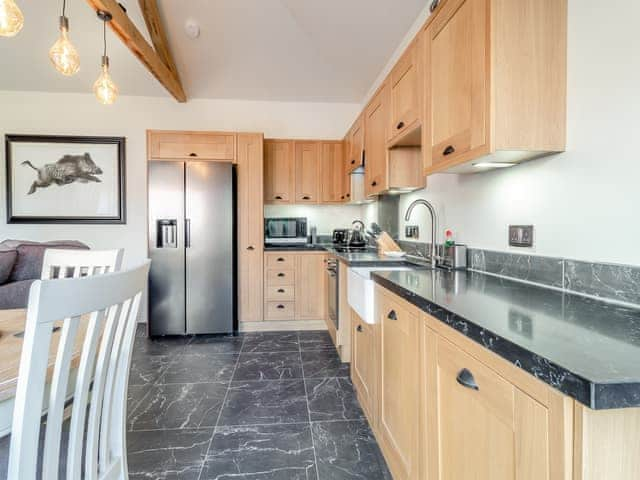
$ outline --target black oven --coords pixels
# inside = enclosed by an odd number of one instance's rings
[[[276,245],[283,244],[287,245],[296,244],[303,244],[307,243],[307,219],[303,217],[296,218],[265,218],[264,222],[265,234],[265,245]]]

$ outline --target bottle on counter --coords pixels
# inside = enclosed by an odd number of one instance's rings
[[[316,244],[318,239],[317,236],[317,227],[315,226],[311,226],[310,231],[310,243],[312,244]]]

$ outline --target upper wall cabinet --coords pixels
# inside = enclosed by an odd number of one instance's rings
[[[384,192],[388,187],[387,176],[387,155],[386,142],[388,129],[389,109],[389,86],[385,83],[371,100],[365,111],[364,119],[366,135],[365,140],[366,165],[365,170],[365,191],[367,196],[375,195]]]
[[[320,203],[340,203],[345,201],[344,180],[344,167],[343,142],[320,142],[320,180],[319,184],[320,192]]]
[[[148,136],[148,149],[150,160],[170,160],[189,159],[194,160],[235,161],[235,147],[236,137],[235,133],[201,132],[159,131],[152,131]]]
[[[566,122],[566,66],[567,0],[446,0],[428,23],[423,34],[424,90],[423,141],[425,174],[445,171],[455,173],[479,171],[473,161],[515,163],[564,150]]]
[[[389,141],[391,142],[416,128],[420,125],[422,104],[422,72],[420,66],[420,56],[421,42],[416,39],[408,48],[393,69],[389,77],[391,86],[390,103],[390,112]]]
[[[265,203],[285,204],[294,203],[295,176],[294,146],[294,142],[286,140],[265,140],[264,145],[264,183]]]
[[[318,203],[319,195],[320,159],[320,144],[317,142],[295,142],[295,203]]]
[[[361,114],[355,122],[348,135],[348,148],[349,156],[347,157],[349,172],[364,165],[364,146],[365,136],[364,115]]]

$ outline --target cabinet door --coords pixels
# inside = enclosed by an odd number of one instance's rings
[[[339,203],[344,200],[343,183],[344,174],[343,145],[341,142],[324,142],[320,144],[321,151],[320,166],[321,175],[320,180],[320,189],[321,193],[320,198],[320,203]]]
[[[429,478],[440,480],[543,480],[550,479],[549,458],[549,410],[525,394],[492,370],[456,346],[441,338],[437,338],[436,366],[428,380],[433,383],[431,408],[436,412],[430,426],[428,462],[431,468]]]
[[[362,114],[356,121],[350,133],[350,148],[348,161],[350,167],[350,171],[355,169],[363,165],[364,156],[363,154],[365,134],[364,121]]]
[[[419,318],[408,310],[400,303],[381,295],[378,311],[380,327],[381,345],[379,408],[379,419],[378,428],[381,445],[386,459],[395,479],[414,479],[418,477],[419,393]]]
[[[320,164],[319,160],[320,152],[320,143],[316,142],[295,142],[295,203],[318,203],[319,195],[319,186]]]
[[[298,320],[320,320],[325,318],[327,307],[327,276],[325,270],[325,263],[326,255],[322,254],[307,253],[296,255],[296,280],[295,289],[296,293],[295,318]]]
[[[198,132],[184,132],[150,131],[148,135],[150,158],[155,159],[181,159],[227,161],[231,162],[235,160],[235,149],[236,135],[232,133]]]
[[[342,177],[342,189],[341,200],[346,203],[350,202],[351,196],[351,180],[350,171],[351,173],[350,164],[350,144],[351,146],[350,140],[343,142],[343,154]]]
[[[389,141],[406,131],[415,127],[421,116],[421,93],[422,88],[419,64],[419,58],[420,40],[415,40],[408,48],[390,74],[391,84],[391,119]]]
[[[375,430],[377,422],[375,411],[376,400],[375,391],[376,388],[377,354],[375,331],[374,330],[376,326],[368,324],[361,319],[355,312],[350,311],[351,315],[352,333],[352,344],[351,375],[352,381],[357,392],[358,399],[371,425]]]
[[[294,195],[294,143],[290,141],[269,140],[265,140],[264,144],[265,170],[264,174],[265,176],[264,190],[266,203],[278,203],[282,204],[293,203]]]
[[[389,121],[389,91],[388,84],[385,84],[379,91],[369,104],[365,112],[365,191],[366,196],[375,195],[387,189],[388,175],[387,149],[386,144]]]
[[[263,321],[263,188],[263,139],[261,134],[239,134],[238,139],[237,176],[237,201],[239,240],[238,265],[238,278],[239,321],[244,322]]]
[[[487,36],[488,26],[488,0],[452,0],[443,6],[437,17],[429,27],[430,39],[426,46],[427,50],[426,59],[430,64],[424,68],[429,72],[428,87],[428,122],[431,127],[431,135],[426,146],[427,154],[431,157],[426,163],[435,165],[446,162],[453,162],[460,157],[472,155],[469,151],[480,148],[488,148],[487,127],[488,120],[489,80],[488,76],[489,48]]]

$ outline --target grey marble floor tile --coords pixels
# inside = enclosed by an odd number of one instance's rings
[[[171,361],[171,357],[164,355],[148,355],[139,357],[133,356],[132,360],[129,378],[129,385],[147,385],[155,383],[162,374]]]
[[[348,377],[350,373],[350,367],[348,363],[342,363],[336,351],[326,350],[320,350],[316,351],[303,351],[301,355],[302,359],[304,378]]]
[[[192,336],[174,336],[149,338],[145,336],[136,336],[133,349],[133,355],[137,357],[141,356],[156,355],[170,355],[183,353],[186,345],[192,340]]]
[[[299,341],[301,351],[310,350],[335,350],[335,347],[329,333],[325,331],[303,331],[299,333]]]
[[[177,355],[165,370],[162,376],[159,378],[158,383],[164,384],[181,383],[202,383],[222,381],[230,381],[238,358],[238,354],[211,354],[199,352]]]
[[[381,479],[388,480],[392,479],[380,450],[366,421],[342,421],[337,422],[323,422],[311,424],[316,454],[319,478],[323,480],[376,480]]]
[[[223,403],[228,384],[224,383],[201,383],[197,384],[154,385],[147,395],[139,405],[129,414],[128,423],[128,430],[179,429],[192,428],[215,427],[218,416]]]
[[[309,421],[304,381],[300,380],[250,381],[242,382],[231,382],[225,403],[220,416],[218,426],[249,425],[291,423],[301,423]]]
[[[129,479],[134,480],[150,479],[159,480],[197,480],[203,464],[212,434],[211,428],[203,430],[171,430],[136,432],[127,433]]]
[[[268,333],[249,333],[244,336],[244,343],[242,353],[273,352],[299,351],[298,335],[297,332],[290,332],[274,333],[270,332]]]
[[[311,421],[334,420],[348,420],[363,419],[364,415],[357,399],[356,394],[351,381],[348,377],[338,378],[306,379],[307,398],[308,398]]]
[[[201,480],[247,479],[278,480],[313,480],[317,479],[312,438],[309,424],[296,424],[294,425],[283,425],[224,427],[216,429],[202,472]]]
[[[302,378],[302,366],[299,352],[274,352],[270,353],[242,353],[233,377],[233,381],[260,380],[270,380]]]
[[[200,353],[217,354],[240,353],[244,340],[243,336],[231,336],[209,335],[199,335],[194,337],[185,349],[185,353]]]
[[[152,385],[129,385],[128,389],[127,408],[128,414],[132,413],[149,391]]]

